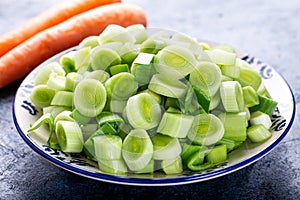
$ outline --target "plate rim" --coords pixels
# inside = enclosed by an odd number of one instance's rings
[[[18,88],[13,101],[13,107],[12,111],[13,119],[15,126],[19,134],[24,141],[37,153],[45,159],[55,165],[63,169],[75,174],[92,179],[105,182],[119,184],[123,185],[142,186],[168,186],[189,184],[199,182],[205,181],[213,179],[232,173],[248,166],[267,155],[269,153],[283,140],[290,131],[294,121],[296,113],[296,103],[294,94],[292,88],[284,77],[270,65],[265,63],[267,65],[271,67],[285,83],[289,90],[289,94],[291,95],[292,99],[292,105],[293,109],[290,120],[285,129],[277,139],[264,149],[260,152],[242,161],[227,167],[201,173],[177,177],[165,178],[145,178],[125,177],[113,175],[108,174],[99,172],[95,172],[77,167],[64,162],[53,157],[46,153],[29,138],[26,133],[24,133],[19,125],[16,115],[15,104],[16,106],[17,95],[21,89],[21,86],[25,83],[26,79],[31,73],[27,75]],[[44,65],[55,57],[59,56],[75,49],[77,47],[72,47],[55,55],[43,62],[37,68]],[[254,55],[253,57],[257,59]]]

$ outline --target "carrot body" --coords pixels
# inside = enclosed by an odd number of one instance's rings
[[[142,24],[146,26],[146,17],[143,9],[136,5],[132,4],[118,3],[105,5],[85,12],[75,16],[59,24],[40,32],[19,45],[0,58],[0,88],[1,88],[18,79],[23,77],[41,63],[52,56],[64,50],[77,45],[87,36],[100,34],[109,24],[117,24],[126,27],[133,24]]]
[[[33,18],[20,27],[12,31],[0,36],[0,57],[13,48],[32,36],[39,32],[62,22],[69,18],[74,16],[85,11],[95,8],[99,6],[111,3],[119,2],[122,0],[67,0],[60,4],[58,4],[52,7]]]

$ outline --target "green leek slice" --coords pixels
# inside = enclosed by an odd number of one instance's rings
[[[223,123],[225,132],[224,133],[224,138],[236,141],[245,141],[247,137],[247,133],[246,132],[248,124],[246,112],[240,112],[238,113],[222,113],[218,116],[221,120]]]
[[[242,88],[243,92],[244,103],[246,107],[251,107],[256,105],[259,104],[259,100],[257,92],[256,92],[252,86],[245,86]]]
[[[32,92],[30,96],[30,99],[34,105],[41,108],[45,107],[50,106],[51,102],[55,95],[56,91],[53,89],[48,87],[47,85],[42,84],[34,87]]]
[[[259,143],[264,142],[270,138],[272,137],[272,136],[271,132],[267,129],[266,129],[264,125],[260,124],[255,124],[257,125],[253,125],[248,128],[247,131],[248,138],[249,138],[251,142],[255,143]]]
[[[211,163],[216,164],[223,162],[227,160],[227,148],[225,144],[221,144],[221,145],[214,146],[208,153],[206,157],[207,161]]]
[[[122,159],[117,159],[119,160],[99,160],[98,163],[99,170],[105,173],[116,175],[126,175],[127,171],[127,169],[126,165]]]
[[[258,96],[259,100],[259,104],[249,108],[249,109],[251,113],[256,111],[260,111],[269,115],[269,116],[273,116],[272,115],[278,103],[274,100],[270,98],[259,95]]]
[[[259,88],[262,82],[262,78],[261,78],[260,74],[253,69],[248,67],[240,67],[240,76],[234,80],[238,81],[241,85],[242,87],[246,86],[250,86],[254,88],[254,89],[256,92]]]
[[[165,174],[169,175],[167,174],[179,174],[183,172],[182,160],[180,156],[176,156],[178,157],[162,160],[161,165],[162,169],[165,173]]]
[[[181,146],[177,138],[173,138],[165,135],[157,134],[152,137],[151,136],[151,140],[153,145],[153,159],[156,160],[164,160],[174,158],[180,155],[181,153]]]
[[[130,132],[126,137],[123,142],[122,151],[122,155],[125,162],[131,171],[138,171],[146,167],[149,162],[151,161],[153,153],[153,146],[150,138],[145,130],[141,129],[134,129],[130,131]]]

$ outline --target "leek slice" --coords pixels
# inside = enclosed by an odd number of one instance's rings
[[[99,43],[102,44],[112,42],[121,42],[123,43],[128,42],[135,43],[135,41],[136,41],[134,36],[128,33],[127,29],[119,25],[115,24],[109,24],[99,36]]]
[[[74,91],[74,90],[76,86],[79,82],[80,81],[83,79],[83,76],[80,74],[76,72],[71,72],[66,75],[65,85],[65,89],[68,91]]]
[[[119,160],[99,160],[98,163],[99,170],[106,173],[116,175],[125,175],[127,173],[127,169],[126,165],[122,159],[117,159]]]
[[[122,140],[119,136],[115,135],[98,135],[92,138],[94,145],[95,156],[98,161],[101,160],[116,160],[121,159]]]
[[[193,54],[189,49],[182,47],[178,45],[169,45],[160,51],[156,54],[154,64],[155,62],[155,69],[160,73],[166,76],[168,76],[170,72],[170,71],[174,71],[177,73],[172,73],[172,76],[176,76],[173,78],[177,78],[180,79],[191,73],[196,67],[197,62]]]
[[[58,121],[57,121],[55,130],[58,142],[60,147],[63,152],[74,153],[79,153],[82,151],[83,147],[83,137],[82,132],[79,126],[76,122],[60,120]]]
[[[148,53],[152,54],[156,54],[161,50],[168,45],[164,38],[154,38],[153,36],[151,37],[150,37],[143,42],[140,47],[140,52]]]
[[[116,134],[120,132],[120,126],[121,126],[125,123],[123,119],[117,114],[109,112],[103,112],[96,117],[96,118],[99,125],[102,131],[106,134]]]
[[[211,59],[213,63],[221,65],[234,65],[236,61],[237,56],[236,53],[234,53],[222,50],[223,49],[219,49],[215,48],[217,49],[206,50],[207,53]]]
[[[111,77],[105,82],[105,86],[107,93],[108,97],[112,99],[113,100],[126,100],[137,92],[138,84],[135,80],[134,76],[131,74],[127,72],[121,72]]]
[[[110,77],[109,73],[103,70],[96,70],[92,71],[88,71],[84,72],[83,77],[85,79],[94,79],[100,81],[101,83],[105,83]]]
[[[91,47],[83,47],[85,48],[81,48],[76,51],[74,55],[75,66],[76,70],[82,69],[81,68],[89,65],[90,63],[90,57],[91,51]]]
[[[206,93],[206,95],[210,96],[211,97],[216,94],[220,87],[222,79],[222,76],[220,68],[215,64],[213,63],[204,61],[199,63],[194,71],[192,71],[190,75],[189,80],[191,84],[196,86]]]
[[[135,174],[153,174],[155,167],[155,162],[152,158],[149,163],[142,169],[137,171],[134,171]]]
[[[177,157],[169,159],[162,160],[161,165],[162,169],[167,175],[170,174],[179,174],[183,172],[182,160],[180,156],[177,156]]]
[[[131,65],[134,60],[138,55],[139,51],[138,47],[134,44],[129,42],[127,42],[121,46],[117,51],[121,58],[122,62],[122,63],[126,64]]]
[[[273,116],[272,115],[278,103],[274,100],[270,98],[265,97],[260,95],[258,95],[259,100],[259,104],[249,108],[249,109],[251,113],[255,111],[260,111],[269,115],[269,116]]]
[[[75,67],[75,63],[74,59],[75,51],[71,51],[64,55],[59,59],[59,62],[66,73],[67,74],[71,72],[75,72],[76,71]]]
[[[244,101],[242,88],[238,81],[227,81],[221,83],[220,92],[222,102],[224,107],[227,112],[239,112],[244,110]]]
[[[112,76],[122,72],[129,72],[129,69],[128,64],[120,64],[118,65],[117,65],[110,67],[110,73]]]
[[[72,112],[67,110],[65,111],[64,111],[58,114],[54,119],[54,124],[56,125],[59,120],[71,121],[75,121],[74,120],[71,116],[71,114]]]
[[[98,46],[99,44],[99,37],[95,35],[91,35],[93,36],[89,36],[85,38],[79,43],[79,47],[80,49],[83,48],[88,47],[93,48]]]
[[[194,117],[189,115],[179,114],[175,113],[171,113],[165,112],[161,120],[157,129],[157,132],[161,133],[161,134],[176,138],[185,138],[187,135],[189,131],[192,126],[194,119]]]
[[[186,144],[183,147],[183,154],[181,155],[183,164],[184,164],[188,167],[187,168],[193,171],[202,171],[211,168],[213,165],[213,163],[209,162],[203,162],[205,161],[205,157],[209,151],[205,146],[194,145],[190,145]]]
[[[48,107],[43,107],[43,114],[47,114],[48,113],[52,115],[54,119],[59,113],[60,113],[66,110],[71,111],[71,108],[70,107],[60,106],[46,106]]]
[[[53,137],[56,134],[53,134],[55,130],[54,118],[53,117],[50,113],[45,113],[47,114],[42,115],[34,124],[30,126],[30,129],[28,129],[28,132],[31,132],[37,129],[43,125],[44,124],[48,124],[49,132],[49,136],[47,142],[49,144],[50,148],[56,149],[60,149],[60,148],[57,141],[53,140],[57,138]]]
[[[151,136],[151,140],[153,145],[153,159],[156,160],[163,160],[170,159],[178,157],[181,153],[182,149],[181,150],[181,146],[177,138],[173,138],[165,135],[157,134],[152,137]]]
[[[227,139],[223,137],[218,143],[217,141],[217,145],[225,144],[226,146],[227,151],[228,153],[239,147],[243,144],[243,141],[238,141]]]
[[[50,106],[52,100],[55,95],[56,91],[53,89],[48,87],[47,85],[42,84],[34,87],[32,92],[30,96],[30,99],[35,106],[43,108],[44,107]]]
[[[51,102],[51,105],[61,106],[72,107],[73,103],[73,92],[65,91],[57,91],[54,96]]]
[[[116,65],[121,64],[121,59],[118,53],[112,49],[111,48],[103,47],[100,46],[94,50],[93,51],[91,54],[91,65],[93,70],[109,70],[109,67],[112,66]]]
[[[259,73],[254,70],[254,69],[246,67],[240,67],[240,76],[234,80],[238,81],[241,85],[242,87],[246,86],[250,86],[252,87],[257,91],[261,84],[262,83],[262,79]]]
[[[214,163],[212,164],[217,164],[223,162],[227,160],[227,148],[225,144],[221,144],[221,145],[214,146],[208,153],[206,157],[207,162]]]
[[[94,117],[100,113],[101,113],[105,105],[106,101],[106,92],[105,88],[101,82],[93,79],[85,79],[78,83],[78,84],[74,91],[74,97],[73,102],[76,109],[82,114],[88,117]]]
[[[89,123],[91,121],[91,117],[86,116],[82,114],[76,109],[74,109],[71,114],[71,116],[77,123],[81,125],[85,125]]]
[[[176,33],[172,35],[171,40],[172,41],[173,41],[178,44],[179,44],[183,42],[188,44],[188,46],[187,48],[191,50],[195,55],[202,53],[203,53],[203,51],[200,45],[198,44],[197,39],[193,38],[188,35],[181,33]]]
[[[209,96],[208,96],[201,90],[196,86],[192,85],[193,91],[194,91],[197,98],[199,104],[203,109],[206,113],[208,113],[210,109],[210,103],[211,101]]]
[[[196,116],[195,117],[192,126],[187,136],[193,143],[207,146],[212,145],[216,143],[223,137],[224,133],[224,127],[220,119],[215,116],[212,114],[200,114]]]
[[[135,76],[135,80],[140,84],[143,85],[148,84],[152,77],[156,72],[154,68],[152,63],[154,56],[154,54],[152,54],[140,52],[133,62],[132,66],[131,67],[131,73]]]
[[[252,86],[246,86],[242,88],[243,92],[244,103],[246,107],[251,107],[256,105],[259,104],[259,100],[257,92],[256,92]]]
[[[271,132],[267,129],[266,129],[264,125],[260,124],[255,124],[257,125],[253,125],[248,128],[247,131],[248,138],[249,138],[251,142],[255,143],[259,143],[264,142],[270,138],[272,137],[272,136]]]
[[[83,151],[88,158],[92,160],[97,161],[95,153],[95,147],[93,138],[100,135],[104,135],[104,134],[101,129],[98,129],[90,135],[84,143],[83,150]]]
[[[56,90],[65,90],[66,81],[66,77],[61,75],[59,75],[56,73],[51,73],[47,82],[48,87]]]
[[[246,132],[248,124],[246,112],[241,112],[237,113],[222,113],[217,116],[221,119],[221,120],[223,123],[225,132],[223,138],[224,138],[236,141],[245,141],[247,137],[247,133]]]
[[[134,36],[136,41],[135,42],[136,44],[140,44],[148,38],[148,35],[145,28],[142,24],[132,24],[134,25],[127,26],[126,29],[129,34]]]
[[[252,113],[251,112],[250,120],[250,124],[253,125],[260,124],[264,125],[266,129],[268,129],[272,126],[272,122],[270,116],[267,114],[260,111],[256,111]]]
[[[150,81],[148,88],[158,94],[160,94],[164,96],[175,98],[179,98],[184,97],[184,96],[186,93],[188,88],[187,85],[179,80],[173,78],[167,77],[161,74],[157,74],[153,75]]]
[[[51,73],[55,73],[62,76],[65,76],[66,73],[62,67],[58,62],[52,62],[46,65],[38,71],[35,77],[34,84],[35,86],[41,84],[46,84],[48,80]]]
[[[240,75],[240,68],[237,64],[238,62],[237,60],[235,65],[223,65],[220,67],[221,69],[222,74],[231,78],[238,78]]]
[[[126,137],[123,142],[122,151],[122,155],[125,162],[131,171],[138,171],[144,168],[151,161],[153,153],[153,146],[150,138],[145,130],[141,129],[135,129],[130,131],[130,132]]]
[[[133,96],[128,99],[125,110],[126,110],[126,112],[127,118],[131,126],[135,128],[141,128],[147,130],[148,130],[155,127],[159,124],[161,117],[161,108],[159,104],[150,94],[146,93],[140,93],[138,94]]]

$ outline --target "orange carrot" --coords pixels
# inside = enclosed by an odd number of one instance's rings
[[[132,4],[118,3],[105,5],[85,12],[75,16],[57,25],[38,33],[10,51],[0,58],[0,88],[5,86],[14,81],[23,77],[42,62],[54,55],[64,50],[79,44],[85,37],[93,35],[98,35],[110,24],[117,24],[126,27],[133,24],[142,24],[146,27],[146,17],[143,9],[136,5]]]
[[[66,20],[71,17],[83,12],[97,7],[101,5],[112,3],[120,2],[122,0],[67,0],[60,4],[57,4],[28,21],[25,24],[18,28],[1,36],[0,37],[0,57],[13,48],[32,36],[39,32],[62,22]]]

